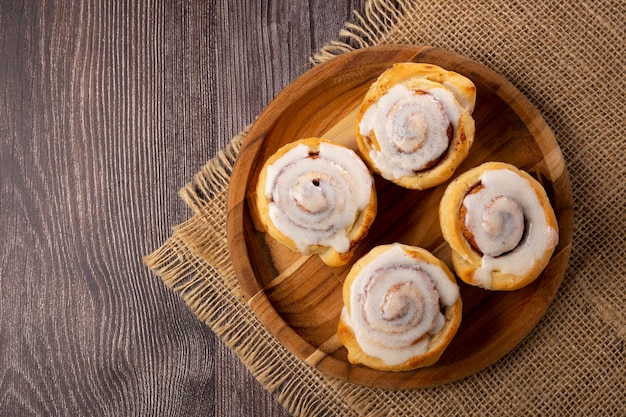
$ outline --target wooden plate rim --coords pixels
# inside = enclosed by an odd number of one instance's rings
[[[430,62],[435,64],[440,60],[455,64],[458,69],[462,67],[471,74],[475,68],[489,74],[489,83],[493,85],[493,92],[504,100],[525,124],[534,137],[543,139],[536,142],[540,148],[557,148],[560,152],[552,157],[563,160],[557,141],[540,113],[508,80],[479,63],[453,52],[427,46],[403,45],[390,45],[364,48],[340,55],[309,70],[288,85],[269,103],[250,130],[239,152],[231,177],[231,183],[243,183],[246,187],[229,187],[227,206],[227,237],[229,251],[235,274],[247,301],[261,322],[286,348],[300,359],[328,375],[361,384],[364,379],[369,381],[366,385],[389,389],[407,389],[433,386],[464,378],[491,365],[515,347],[508,348],[493,357],[478,359],[472,367],[472,371],[451,376],[441,370],[425,368],[407,372],[384,372],[351,365],[328,355],[319,361],[314,360],[320,352],[303,339],[297,332],[290,327],[273,307],[256,278],[248,253],[246,235],[254,232],[241,229],[250,223],[246,194],[252,180],[248,174],[254,165],[262,163],[254,158],[262,145],[268,131],[278,118],[276,110],[287,106],[303,94],[301,87],[319,82],[318,75],[323,72],[331,73],[342,68],[350,60],[358,59],[360,55],[375,54],[381,56],[381,61],[388,59],[390,64],[394,62]],[[552,260],[559,259],[547,298],[543,300],[545,304],[543,315],[554,298],[564,275],[569,257],[573,232],[573,204],[568,173],[565,165],[558,177],[552,179],[552,183],[559,181],[566,193],[561,200],[566,201],[558,211],[560,241]],[[539,317],[527,326],[528,331],[514,345],[519,344],[539,321]],[[433,54],[437,54],[441,59],[431,60]],[[378,378],[371,374],[381,374]]]

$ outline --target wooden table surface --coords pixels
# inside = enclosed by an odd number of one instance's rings
[[[237,357],[144,265],[142,258],[169,238],[171,227],[187,219],[191,212],[177,195],[179,189],[242,128],[249,124],[284,86],[309,68],[309,56],[338,34],[344,22],[352,17],[352,10],[363,10],[364,0],[238,1],[223,0],[166,2],[135,0],[125,2],[37,1],[0,0],[0,307],[0,415],[127,415],[286,416],[283,407],[257,383]]]

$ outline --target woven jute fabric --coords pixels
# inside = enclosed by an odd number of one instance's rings
[[[428,45],[453,51],[483,64],[506,77],[535,105],[555,134],[564,155],[572,183],[575,213],[574,234],[570,262],[561,286],[546,315],[524,341],[494,365],[465,379],[433,388],[397,391],[365,387],[327,377],[301,362],[266,331],[243,298],[229,260],[226,232],[226,202],[230,175],[238,150],[246,136],[246,129],[215,160],[210,161],[180,193],[195,213],[189,220],[175,228],[170,239],[145,259],[148,266],[185,300],[194,313],[233,349],[266,390],[279,392],[279,401],[295,416],[442,416],[479,415],[483,416],[536,415],[624,416],[626,408],[626,215],[626,105],[626,5],[622,0],[571,1],[395,1],[375,0],[368,3],[363,13],[356,14],[334,41],[312,58],[313,62],[323,62],[349,50],[380,44],[409,44]]]

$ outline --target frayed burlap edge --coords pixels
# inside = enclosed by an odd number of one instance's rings
[[[339,39],[331,41],[323,47],[310,58],[311,62],[315,64],[320,63],[339,55],[348,52],[358,49],[383,43],[387,34],[401,18],[407,10],[408,1],[402,1],[392,2],[388,0],[371,0],[365,5],[365,9],[363,14],[354,11],[353,16],[354,22],[347,22],[339,33]]]

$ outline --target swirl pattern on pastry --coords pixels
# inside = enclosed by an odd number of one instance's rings
[[[556,217],[543,187],[528,174],[509,164],[490,162],[466,172],[449,184],[440,203],[440,220],[444,239],[451,245],[453,265],[460,278],[470,284],[493,290],[511,290],[520,288],[535,280],[546,266],[558,242],[558,229]]]
[[[376,247],[356,263],[347,276],[343,289],[344,306],[338,328],[339,338],[348,350],[348,358],[351,363],[361,363],[374,369],[397,371],[408,370],[430,365],[437,361],[457,330],[461,319],[461,302],[459,289],[452,274],[443,263],[424,249],[395,243]]]
[[[448,179],[466,156],[473,142],[475,126],[471,114],[474,110],[476,90],[474,84],[466,77],[431,64],[401,63],[384,72],[369,89],[357,114],[357,143],[360,151],[368,165],[385,178],[407,188],[422,189],[434,186]]]
[[[376,197],[372,174],[355,152],[343,146],[319,138],[306,138],[284,146],[268,159],[261,172],[257,186],[257,207],[261,220],[269,234],[292,249],[307,255],[313,253],[320,254],[324,262],[332,266],[344,264],[349,259],[354,248],[367,232],[376,214]]]

